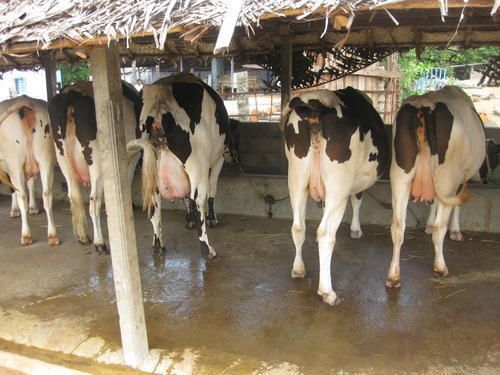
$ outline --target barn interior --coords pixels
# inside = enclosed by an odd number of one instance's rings
[[[0,216],[5,229],[0,234],[1,273],[0,355],[5,359],[0,366],[28,373],[36,366],[51,370],[60,367],[85,373],[265,373],[272,374],[361,373],[496,373],[500,367],[498,313],[500,299],[496,291],[500,280],[500,214],[494,210],[500,200],[500,192],[496,186],[472,186],[472,199],[463,209],[461,225],[465,232],[465,242],[445,241],[445,255],[452,275],[441,280],[432,274],[433,243],[423,232],[427,207],[411,206],[403,251],[402,290],[388,290],[383,286],[392,250],[390,231],[390,186],[385,180],[369,189],[361,210],[364,237],[358,241],[349,238],[347,225],[340,229],[332,267],[334,285],[345,301],[335,309],[323,304],[316,294],[318,275],[317,246],[314,233],[322,210],[309,201],[305,259],[308,276],[302,280],[290,279],[294,245],[290,237],[291,211],[287,197],[286,162],[277,123],[265,129],[247,123],[243,135],[248,150],[267,139],[277,162],[274,172],[241,175],[228,168],[220,180],[217,207],[221,224],[208,233],[221,256],[210,262],[201,255],[195,233],[183,228],[183,203],[164,203],[165,258],[151,253],[152,232],[145,214],[136,207],[132,218],[108,233],[112,256],[98,256],[91,246],[83,247],[73,238],[62,176],[56,174],[54,210],[63,244],[49,248],[44,241],[44,215],[30,217],[36,243],[22,248],[18,242],[19,222],[7,217],[10,203],[7,189],[0,198]],[[0,33],[0,72],[12,69],[46,69],[49,98],[55,93],[55,63],[90,59],[93,75],[103,82],[98,94],[106,100],[116,99],[113,83],[119,80],[119,66],[177,59],[202,60],[222,55],[265,66],[278,76],[282,102],[290,98],[291,91],[322,82],[316,71],[298,71],[297,59],[305,53],[335,53],[336,62],[330,78],[346,76],[398,50],[453,45],[465,48],[500,44],[498,1],[377,1],[303,2],[294,9],[286,2],[235,2],[229,7],[211,1],[195,3],[170,1],[172,14],[166,20],[164,2],[152,1],[149,13],[139,10],[133,23],[132,0],[118,10],[118,3],[60,10],[47,0],[44,18],[19,0],[6,5],[4,22],[9,26]],[[120,208],[132,211],[132,203],[140,207],[138,174],[131,191],[126,185],[122,167],[110,173],[110,182],[120,187],[123,199],[117,200],[105,185],[107,222],[119,216]],[[97,119],[103,142],[120,126],[103,116]],[[123,166],[123,141],[107,156],[106,162]],[[487,135],[500,143],[500,132],[487,128]],[[149,29],[141,29],[149,16]],[[128,244],[121,249],[119,238]]]

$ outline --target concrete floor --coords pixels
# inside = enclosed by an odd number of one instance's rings
[[[408,232],[402,255],[402,290],[386,290],[384,282],[392,251],[388,227],[364,226],[364,239],[350,240],[346,225],[339,232],[333,266],[334,289],[342,294],[344,302],[336,308],[326,306],[316,294],[319,268],[314,234],[317,223],[309,223],[304,258],[308,274],[304,280],[291,280],[290,275],[294,252],[289,229],[291,221],[220,214],[220,226],[209,231],[209,238],[220,256],[209,262],[201,256],[195,232],[184,229],[182,211],[163,211],[168,254],[165,259],[154,258],[149,250],[153,232],[143,212],[136,211],[135,216],[151,358],[141,369],[149,372],[177,374],[249,374],[428,373],[500,373],[500,235],[465,233],[466,240],[461,243],[445,241],[445,254],[451,277],[444,279],[434,278],[432,272],[433,252],[431,238],[417,230]],[[91,246],[81,246],[73,239],[68,204],[60,203],[55,206],[55,219],[59,226],[62,246],[49,248],[45,241],[46,222],[44,214],[30,217],[35,244],[27,247],[19,246],[20,220],[8,218],[10,200],[4,197],[0,199],[0,349],[29,352],[35,346],[34,354],[94,373],[104,373],[101,363],[122,364],[119,333],[110,257],[97,255]],[[106,373],[129,373],[124,367],[106,368]]]

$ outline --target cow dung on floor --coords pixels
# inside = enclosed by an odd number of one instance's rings
[[[500,327],[498,319],[500,308],[500,235],[465,232],[465,241],[459,243],[446,240],[444,246],[451,273],[448,278],[434,278],[432,271],[433,248],[430,237],[414,229],[408,229],[401,264],[406,279],[400,290],[387,290],[384,283],[392,249],[389,228],[379,226],[363,226],[364,237],[359,240],[350,239],[348,226],[341,226],[337,238],[333,284],[345,301],[335,309],[323,303],[316,293],[319,267],[314,233],[317,223],[308,223],[304,253],[307,275],[305,279],[293,280],[289,272],[294,256],[289,220],[269,219],[220,214],[220,226],[210,232],[220,256],[211,262],[200,256],[198,240],[184,228],[184,212],[163,210],[167,252],[166,259],[154,258],[150,250],[152,232],[145,213],[136,210],[135,215],[148,335],[153,354],[149,371],[165,373],[180,369],[197,373],[235,373],[324,374],[344,371],[350,373],[494,373],[500,371]],[[3,229],[0,234],[0,340],[85,357],[82,361],[120,362],[120,338],[110,257],[96,254],[91,246],[80,246],[73,235],[68,204],[59,202],[54,208],[55,218],[62,243],[60,247],[49,247],[45,240],[46,224],[42,215],[31,217],[34,245],[22,247],[18,242],[19,219],[9,219],[9,197],[0,197],[0,214]]]

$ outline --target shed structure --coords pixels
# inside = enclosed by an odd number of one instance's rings
[[[98,131],[97,137],[101,148],[103,167],[107,172],[104,188],[115,287],[125,363],[138,368],[149,352],[144,315],[135,233],[129,230],[133,225],[130,185],[126,184],[126,157],[121,103],[120,64],[168,61],[174,58],[195,59],[210,59],[214,54],[235,56],[242,61],[257,61],[280,72],[282,103],[286,103],[295,77],[292,68],[293,54],[308,51],[319,53],[343,51],[332,74],[333,79],[352,72],[395,50],[413,47],[458,45],[467,48],[488,45],[500,45],[500,0],[263,0],[177,0],[69,1],[47,0],[35,3],[30,0],[12,0],[0,4],[0,70],[46,68],[49,98],[55,93],[55,63],[72,62],[90,58],[94,86]],[[295,83],[296,87],[307,86],[308,81]],[[362,59],[354,59],[362,51]]]

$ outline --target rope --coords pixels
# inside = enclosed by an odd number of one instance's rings
[[[281,198],[276,198],[271,194],[267,194],[265,195],[258,189],[245,172],[242,166],[237,158],[235,158],[235,162],[239,168],[241,176],[243,176],[245,180],[257,196],[265,202],[268,206],[268,217],[271,218],[273,214],[272,210],[272,206],[278,202],[284,201],[289,198],[289,195]]]

